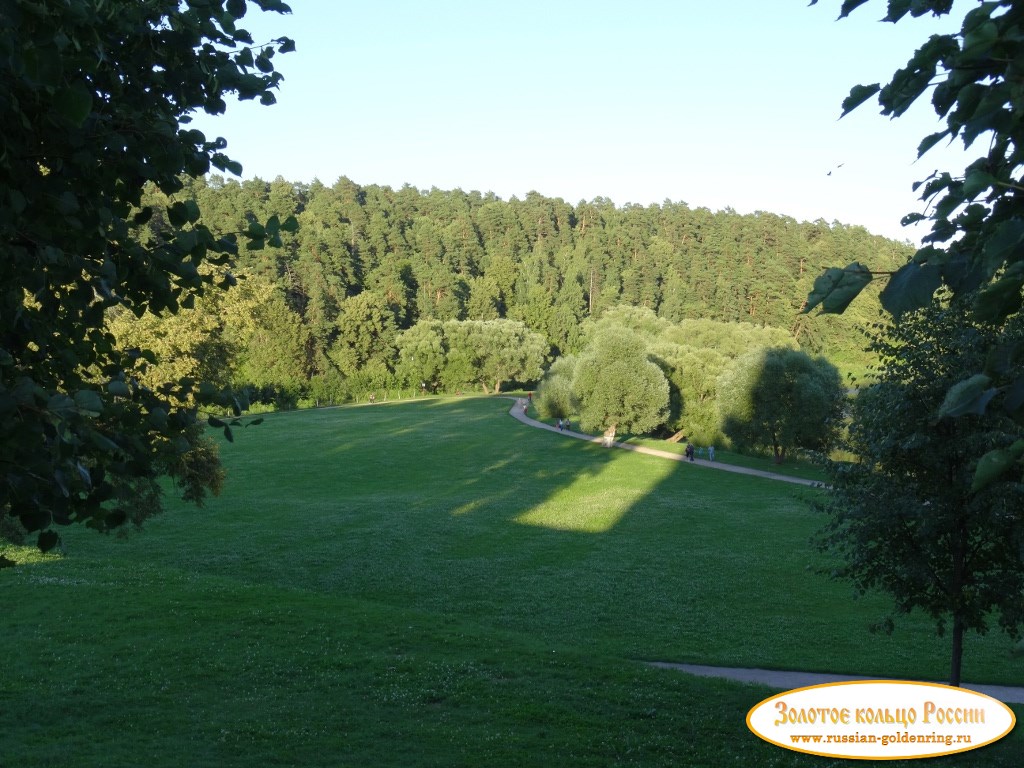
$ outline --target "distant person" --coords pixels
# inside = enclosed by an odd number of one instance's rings
[[[712,445],[708,447],[708,455],[709,461],[715,461],[715,447]]]
[[[561,418],[559,418],[557,422],[557,427],[559,431],[563,431],[563,422]]]
[[[687,442],[685,450],[685,457],[692,463],[695,459],[695,451],[694,447],[691,442]]]

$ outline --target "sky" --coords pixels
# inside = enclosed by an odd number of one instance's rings
[[[228,140],[227,154],[244,165],[244,177],[333,184],[342,175],[361,185],[492,192],[504,200],[533,191],[574,204],[603,196],[617,205],[682,202],[693,208],[777,213],[801,220],[860,225],[877,234],[917,243],[927,228],[899,226],[904,214],[925,210],[911,186],[937,169],[962,170],[966,163],[961,148],[939,145],[918,162],[915,151],[922,138],[942,128],[926,99],[898,120],[889,120],[872,101],[840,120],[841,104],[853,85],[888,81],[930,34],[958,30],[957,19],[906,18],[897,24],[881,23],[887,2],[873,0],[839,21],[840,0],[716,0],[504,0],[291,0],[292,15],[260,13],[253,4],[241,24],[260,42],[284,35],[295,39],[296,51],[273,59],[284,78],[276,106],[230,102],[226,116],[198,117],[193,127]]]

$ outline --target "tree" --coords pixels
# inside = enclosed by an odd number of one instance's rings
[[[648,358],[644,341],[639,335],[623,327],[607,327],[597,332],[578,360],[572,386],[574,398],[580,403],[580,419],[583,430],[603,430],[610,442],[619,429],[635,433],[648,432],[663,424],[668,415],[669,389],[668,383],[660,368]]]
[[[548,348],[543,336],[528,329],[525,324],[511,320],[491,320],[487,321],[467,321],[457,324],[469,329],[468,340],[474,364],[475,376],[473,381],[479,382],[485,392],[499,393],[504,382],[511,381],[527,382],[539,380],[543,373],[542,368]]]
[[[770,448],[776,463],[782,463],[790,449],[799,448],[821,451],[827,450],[836,439],[841,423],[845,396],[838,370],[822,357],[815,358],[801,351],[784,348],[772,348],[755,351],[738,359],[734,365],[722,375],[718,385],[723,433],[739,447]]]
[[[341,371],[350,376],[371,363],[386,367],[394,358],[394,345],[397,332],[394,311],[382,296],[372,291],[365,291],[343,301],[337,321],[337,336],[329,354]]]
[[[820,543],[840,561],[834,575],[852,582],[859,592],[878,589],[890,594],[900,614],[921,608],[935,620],[940,635],[951,621],[950,684],[960,685],[964,636],[967,631],[985,632],[995,619],[1015,639],[1024,623],[1024,560],[1021,555],[1024,538],[1024,484],[1001,477],[980,486],[973,478],[993,470],[981,456],[993,445],[1011,440],[1017,426],[998,408],[954,419],[938,419],[947,391],[966,370],[982,365],[988,353],[1024,339],[1024,327],[1019,318],[1006,327],[976,322],[959,302],[936,304],[904,315],[901,321],[874,337],[871,347],[881,360],[876,381],[854,398],[847,447],[858,458],[853,462],[833,462],[828,465],[829,489],[824,507],[831,519]],[[892,618],[882,624],[891,631]],[[1024,451],[1024,439],[1015,444]]]
[[[876,96],[884,115],[899,117],[928,90],[932,91],[931,103],[946,128],[923,138],[917,150],[920,158],[940,141],[960,139],[968,150],[980,136],[987,149],[960,173],[937,172],[917,185],[931,215],[915,212],[904,217],[904,224],[931,219],[931,231],[913,259],[892,274],[880,296],[883,306],[895,316],[927,306],[942,285],[959,297],[969,297],[977,319],[998,323],[1020,314],[1024,298],[1024,197],[1019,179],[1024,168],[1024,91],[1019,86],[1024,6],[1013,0],[982,2],[965,15],[959,34],[932,35],[888,84],[856,85],[843,103],[843,115]],[[1024,374],[1009,375],[1009,368],[998,361],[985,361],[982,366],[962,371],[960,380],[948,391],[947,417],[1000,406],[1019,423],[1024,422]],[[803,311],[820,306],[824,312],[843,312],[875,275],[856,261],[843,269],[831,268],[817,279]],[[949,14],[953,0],[889,0],[886,21],[896,23],[907,15]],[[985,466],[998,462],[1003,472],[1021,468],[1021,457],[993,445]],[[839,18],[847,16],[867,0],[844,0]],[[1016,342],[1003,359],[1024,355],[1024,342]],[[992,482],[1000,473],[985,473]]]
[[[418,323],[398,336],[396,342],[399,353],[399,362],[396,370],[400,379],[417,387],[423,386],[433,391],[437,388],[446,365],[447,351],[443,323],[436,320],[427,320]]]
[[[285,38],[258,45],[237,23],[248,7],[244,0],[199,3],[171,0],[127,3],[6,1],[0,8],[0,102],[5,116],[0,131],[0,386],[0,515],[16,516],[46,550],[60,541],[53,526],[79,522],[107,531],[134,513],[127,490],[145,485],[157,497],[156,478],[168,474],[187,485],[186,496],[201,500],[204,479],[185,467],[189,453],[201,447],[194,400],[212,402],[217,389],[186,378],[151,391],[134,378],[137,363],[150,355],[144,350],[119,350],[103,327],[105,312],[119,305],[138,316],[176,312],[212,286],[234,282],[226,267],[236,248],[234,237],[217,238],[203,225],[194,199],[176,200],[167,210],[167,226],[148,244],[132,229],[154,213],[141,202],[147,183],[170,196],[184,188],[183,176],[201,176],[213,168],[238,174],[242,168],[223,153],[227,143],[186,127],[193,112],[222,113],[229,94],[270,104],[281,77],[270,59],[295,47]],[[291,223],[273,219],[262,225],[252,221],[245,234],[274,246]],[[286,13],[289,7],[276,0],[254,0],[261,9]],[[207,488],[215,489],[214,473],[207,473]],[[153,510],[152,497],[139,505]]]
[[[577,359],[575,355],[568,355],[557,358],[548,370],[538,387],[533,403],[540,415],[544,418],[552,419],[559,418],[568,418],[578,413],[579,405],[573,394],[572,385],[575,374]]]

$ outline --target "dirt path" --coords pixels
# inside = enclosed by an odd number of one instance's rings
[[[658,662],[649,662],[650,666],[678,671],[698,676],[722,678],[786,690],[836,682],[885,679],[860,676],[748,668],[732,668],[701,665]],[[1005,703],[1024,704],[1024,687],[964,683],[961,687],[988,695]]]
[[[693,464],[713,469],[808,486],[821,485],[818,481],[804,479],[701,459],[694,459]],[[530,426],[558,433],[563,435],[597,444],[603,444],[604,437],[597,437],[569,430],[559,430],[555,427],[529,417],[523,408],[527,401],[521,398],[516,400],[509,413],[519,421]],[[683,455],[642,446],[633,445],[616,441],[612,443],[613,447],[682,462],[687,460]]]

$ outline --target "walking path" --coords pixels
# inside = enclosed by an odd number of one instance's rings
[[[875,679],[870,677],[775,670],[735,668],[661,662],[649,662],[651,666],[675,670],[699,676],[724,678],[742,682],[754,683],[785,690],[834,682]],[[569,430],[559,430],[555,427],[529,417],[524,407],[529,401],[517,398],[509,414],[526,425],[602,445],[605,439]],[[814,481],[699,459],[695,459],[693,463],[708,468],[810,486],[820,484]],[[966,684],[962,687],[988,695],[1005,703],[1024,703],[1024,687]],[[612,442],[615,447],[678,461],[686,461],[685,456],[661,450],[617,442]]]
[[[886,679],[874,677],[749,668],[734,668],[660,662],[649,662],[650,666],[666,669],[671,669],[698,676],[722,678],[742,682],[758,684],[782,690],[788,690],[828,683],[852,681]],[[1006,703],[1024,704],[1024,687],[973,684],[964,682],[963,688],[985,694]]]
[[[701,459],[695,459],[691,463],[709,468],[808,486],[820,485],[819,481],[804,479]],[[569,430],[559,430],[553,426],[531,418],[527,415],[523,406],[529,402],[524,399],[517,399],[510,411],[510,415],[527,425],[597,444],[604,444],[604,438],[600,436],[593,436]],[[612,446],[623,449],[682,462],[686,460],[685,456],[667,451],[615,441]]]

